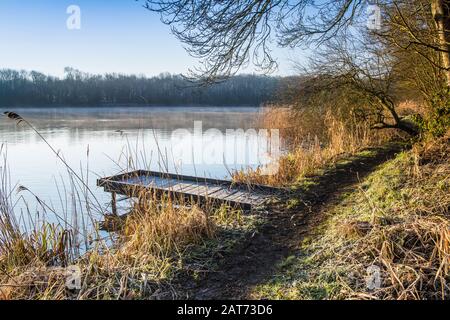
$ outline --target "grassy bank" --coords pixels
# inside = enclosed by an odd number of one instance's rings
[[[448,299],[450,294],[449,279],[450,256],[449,187],[449,134],[439,139],[419,139],[409,148],[388,161],[405,144],[397,142],[405,138],[394,131],[372,131],[366,124],[328,112],[303,113],[303,118],[289,110],[274,109],[264,114],[262,120],[273,126],[289,124],[282,133],[286,140],[290,151],[280,159],[280,168],[277,174],[264,177],[259,170],[236,172],[234,180],[283,186],[287,191],[262,209],[247,213],[228,207],[201,206],[167,198],[158,199],[152,194],[143,194],[133,203],[127,216],[122,218],[104,216],[111,231],[109,239],[100,239],[96,230],[82,236],[89,249],[78,255],[79,230],[66,224],[35,223],[32,230],[24,231],[14,212],[6,176],[6,164],[2,166],[2,188],[0,192],[0,299],[115,299],[232,298],[243,297],[281,299]],[[67,287],[68,270],[74,267],[79,270],[80,288],[73,290]],[[83,185],[78,185],[81,195],[88,195]],[[310,123],[313,118],[321,121],[322,125]]]
[[[355,186],[353,190],[343,194],[337,202],[324,209],[325,222],[317,226],[298,246],[297,251],[278,264],[276,273],[272,279],[254,288],[251,297],[256,298],[285,299],[448,299],[450,295],[450,258],[449,173],[449,135],[443,138],[416,144],[411,150],[401,153],[394,159],[387,162]]]

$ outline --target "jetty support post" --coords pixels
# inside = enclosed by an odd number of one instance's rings
[[[116,216],[117,216],[117,206],[116,193],[114,192],[111,193],[112,198],[111,202],[112,210],[112,214]]]

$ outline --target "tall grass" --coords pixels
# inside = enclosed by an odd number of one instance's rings
[[[124,218],[119,218],[114,244],[102,250],[91,250],[80,262],[83,269],[85,285],[78,294],[78,299],[139,299],[157,296],[159,285],[163,282],[170,282],[174,275],[182,269],[185,251],[209,238],[214,237],[216,228],[208,213],[195,205],[189,207],[181,205],[176,205],[166,198],[158,201],[148,201],[136,200],[131,213]],[[141,194],[147,199],[153,199],[153,195]]]
[[[32,213],[22,219],[32,225],[32,229],[24,229],[17,219],[18,215],[12,202],[12,194],[16,188],[9,185],[7,170],[7,157],[0,169],[0,265],[0,299],[114,299],[147,298],[158,295],[158,286],[165,281],[169,281],[183,266],[183,256],[186,251],[208,239],[214,238],[219,225],[241,220],[239,212],[224,207],[217,209],[207,204],[201,205],[167,196],[157,197],[155,193],[145,192],[131,200],[129,214],[121,217],[113,217],[106,214],[106,207],[101,208],[101,213],[113,227],[106,242],[100,237],[96,222],[92,224],[93,229],[79,228],[78,221],[83,202],[90,214],[92,209],[90,197],[94,196],[87,183],[87,174],[77,173],[70,167],[61,196],[76,202],[72,217],[66,213],[59,213],[33,194],[43,208],[58,216],[57,224],[35,218]],[[135,169],[149,166],[145,153],[138,148],[138,141],[134,146],[129,142],[123,154],[123,161],[116,162],[121,171]],[[68,265],[75,265],[81,272],[81,290],[69,290],[66,285]],[[87,246],[80,252],[78,237],[82,231]],[[26,122],[21,116],[12,113],[8,116],[19,122]],[[25,187],[20,186],[19,192],[32,192]],[[161,150],[158,159],[166,159]],[[58,153],[58,158],[63,160],[62,155]]]
[[[174,205],[172,201],[164,200],[160,201],[136,201],[132,212],[120,221],[120,227],[115,230],[113,242],[108,245],[102,242],[97,242],[90,249],[80,256],[75,258],[70,254],[73,243],[70,231],[48,223],[44,223],[30,234],[21,233],[17,227],[10,228],[10,232],[5,235],[6,242],[2,242],[0,254],[0,299],[114,299],[147,298],[153,295],[162,281],[168,281],[183,267],[182,263],[184,252],[191,247],[215,236],[217,226],[214,217],[205,210],[195,206]],[[66,288],[67,269],[68,264],[77,266],[81,271],[83,285],[80,290],[71,291]],[[2,224],[0,230],[5,231]]]
[[[346,297],[396,299],[448,299],[450,295],[450,232],[449,213],[450,201],[448,196],[449,186],[449,132],[447,136],[438,140],[426,141],[415,145],[412,150],[401,155],[386,165],[378,172],[369,177],[365,188],[347,202],[354,211],[350,212],[344,206],[338,209],[336,218],[331,223],[334,227],[329,229],[324,241],[330,241],[331,236],[333,244],[345,242],[348,246],[332,259],[335,266],[340,265],[364,275],[364,263],[369,262],[380,267],[383,281],[381,287],[370,292],[358,283],[361,279],[350,279],[344,275],[339,281],[346,289],[340,292]],[[366,221],[369,227],[363,232],[357,232],[362,221]]]
[[[2,161],[0,167],[0,299],[6,299],[19,298],[23,299],[36,298],[41,299],[60,298],[66,293],[65,286],[66,273],[65,268],[77,261],[82,253],[89,249],[91,243],[98,240],[98,234],[95,228],[88,230],[84,227],[83,212],[86,212],[93,220],[90,202],[83,187],[73,179],[71,172],[68,173],[68,183],[70,187],[70,194],[64,196],[72,201],[70,208],[76,208],[70,215],[66,212],[59,212],[47,204],[25,186],[12,185],[9,176],[6,147],[0,150]],[[32,212],[24,198],[21,194],[17,200],[13,200],[13,196],[28,191],[38,203],[38,211]],[[80,237],[85,240],[80,242]],[[79,226],[79,221],[83,223]],[[21,210],[17,210],[19,206]]]
[[[233,179],[237,181],[258,183],[279,186],[288,186],[306,175],[312,174],[326,165],[333,162],[341,156],[353,154],[365,148],[379,145],[389,140],[393,136],[393,131],[378,131],[371,129],[368,123],[359,121],[354,114],[340,115],[331,109],[317,110],[309,109],[297,110],[290,108],[273,107],[265,109],[260,118],[260,122],[264,127],[280,130],[287,153],[278,160],[278,171],[272,175],[261,175],[261,168],[244,170],[234,173]]]

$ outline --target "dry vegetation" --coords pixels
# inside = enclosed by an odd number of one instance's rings
[[[411,150],[402,153],[379,168],[357,186],[355,191],[344,195],[337,204],[325,207],[326,222],[318,227],[299,245],[298,252],[279,264],[277,274],[265,284],[257,286],[253,291],[252,298],[312,299],[450,299],[450,259],[449,172],[449,132],[444,137],[436,138],[426,133],[414,143]],[[339,109],[326,108],[319,114],[312,109],[277,108],[266,111],[261,120],[268,127],[279,128],[289,147],[289,152],[280,159],[280,171],[275,176],[262,176],[258,170],[237,173],[234,179],[285,186],[301,185],[307,176],[321,174],[322,170],[368,147],[380,146],[391,140],[405,137],[392,130],[379,131],[370,129],[369,124],[356,120],[351,112],[345,117],[339,115]],[[399,104],[398,112],[403,116],[416,115],[427,117],[427,109],[411,100]],[[380,269],[380,287],[369,288],[367,284],[375,278],[369,278]]]
[[[275,175],[261,175],[261,167],[255,170],[249,169],[234,173],[233,180],[278,186],[289,186],[305,176],[315,174],[321,169],[340,158],[354,154],[370,146],[378,146],[390,140],[394,136],[398,136],[395,131],[387,130],[380,131],[371,129],[368,123],[358,121],[354,114],[346,115],[340,115],[330,107],[326,110],[283,108],[276,107],[265,109],[260,119],[261,125],[266,128],[280,130],[280,134],[284,140],[284,149],[289,151],[279,159],[279,169]]]
[[[327,222],[316,229],[312,238],[307,238],[301,245],[297,254],[289,257],[279,265],[278,273],[267,283],[255,288],[252,298],[324,299],[364,298],[371,299],[440,299],[449,297],[450,227],[448,212],[449,134],[439,139],[425,139],[415,144],[412,150],[401,154],[381,167],[358,185],[358,189],[327,210]],[[222,241],[222,231],[255,232],[257,222],[228,207],[214,208],[187,204],[180,200],[158,199],[152,194],[142,194],[133,206],[132,213],[123,218],[107,218],[107,225],[114,230],[110,239],[93,241],[99,234],[83,235],[91,241],[90,250],[81,255],[76,255],[74,230],[45,222],[26,233],[22,230],[11,207],[8,183],[2,183],[0,202],[0,299],[152,299],[178,297],[170,282],[181,272],[194,274],[211,271],[215,249],[233,245],[240,240],[235,235],[232,242]],[[265,110],[261,120],[265,127],[280,128],[290,152],[281,158],[279,173],[273,176],[262,176],[258,170],[236,173],[234,179],[290,187],[302,183],[305,176],[320,173],[323,168],[357,153],[367,147],[377,146],[399,137],[398,133],[388,130],[370,130],[368,123],[358,121],[351,112],[349,116],[341,115],[330,108],[324,110],[274,108]],[[75,265],[81,271],[81,290],[67,290],[67,266]],[[366,284],[368,269],[371,265],[381,269],[381,287],[370,291]],[[409,102],[402,105],[401,112],[405,114],[422,112],[416,104]],[[191,265],[189,260],[198,250],[203,251]]]
[[[156,299],[162,293],[160,287],[170,288],[170,282],[177,272],[188,267],[187,262],[191,249],[202,247],[207,242],[219,237],[221,230],[228,228],[236,230],[244,226],[246,222],[241,216],[239,210],[223,207],[216,209],[174,204],[169,198],[158,201],[151,195],[141,195],[148,201],[138,201],[134,206],[133,212],[125,218],[115,218],[115,231],[112,243],[98,242],[86,253],[77,258],[72,258],[71,254],[73,241],[71,233],[60,226],[44,223],[29,235],[21,232],[13,216],[2,211],[1,219],[0,266],[0,299]],[[81,290],[67,290],[66,283],[68,277],[67,266],[77,266],[81,273]],[[203,260],[197,261],[193,268],[208,268],[208,255],[215,250],[213,247]],[[163,293],[166,297],[172,294]]]
[[[304,241],[297,256],[292,256],[279,265],[279,273],[270,282],[255,289],[254,298],[324,299],[450,299],[450,255],[449,176],[450,172],[449,161],[449,134],[438,140],[433,139],[415,145],[411,151],[405,152],[385,164],[360,183],[357,190],[343,197],[339,204],[328,209],[326,213],[328,220],[316,230],[316,235]],[[381,286],[370,289],[367,284],[378,267],[380,271]]]
[[[240,238],[256,228],[258,221],[253,215],[242,216],[241,210],[224,205],[218,207],[210,203],[202,203],[201,207],[195,202],[146,192],[133,199],[130,212],[122,217],[105,213],[107,209],[99,206],[101,221],[95,221],[92,209],[99,203],[81,175],[76,173],[28,121],[14,112],[6,112],[7,117],[19,123],[24,123],[33,129],[67,167],[71,189],[76,199],[73,207],[78,209],[70,214],[57,212],[33,194],[43,211],[57,216],[58,223],[51,223],[44,219],[39,219],[39,211],[25,215],[15,212],[11,196],[13,192],[32,192],[21,185],[14,191],[9,185],[6,154],[0,172],[0,299],[143,299],[174,298],[178,293],[171,290],[171,281],[181,272],[196,275],[212,268],[212,257],[218,252],[230,250]],[[133,170],[134,166],[145,166],[145,160],[129,148],[123,153],[127,161],[125,171]],[[80,228],[71,224],[86,213],[94,226]],[[79,274],[80,288],[72,290],[66,281],[73,279],[74,269]],[[109,231],[107,235],[101,233],[100,229]],[[23,224],[33,226],[27,229]],[[231,232],[232,240],[227,238]],[[84,241],[84,247],[79,243]]]
[[[314,227],[310,238],[305,238],[297,252],[280,263],[278,273],[268,283],[255,287],[254,298],[332,299],[448,299],[450,295],[449,151],[450,99],[450,8],[447,1],[377,1],[383,12],[381,30],[367,30],[364,2],[326,0],[319,6],[304,0],[293,7],[285,0],[273,6],[261,1],[238,2],[202,1],[202,10],[193,10],[191,1],[170,1],[164,6],[146,0],[146,7],[161,14],[162,21],[170,25],[175,34],[186,46],[190,53],[203,59],[199,73],[192,74],[193,79],[209,84],[233,74],[253,59],[260,70],[271,71],[275,65],[268,46],[272,28],[280,45],[294,47],[301,44],[316,47],[299,77],[287,84],[279,103],[290,107],[267,109],[261,119],[263,126],[281,130],[287,152],[279,159],[279,169],[275,175],[262,175],[260,169],[236,172],[233,177],[236,181],[291,187],[302,185],[304,176],[318,174],[326,167],[367,147],[379,146],[392,139],[402,138],[400,131],[415,138],[412,150],[403,152],[374,171],[351,192],[335,202],[321,204],[327,219],[323,225]],[[17,222],[9,200],[10,191],[4,185],[0,193],[0,298],[54,299],[75,298],[81,299],[158,298],[163,282],[170,291],[170,281],[177,271],[189,269],[185,264],[190,250],[218,237],[220,229],[245,227],[247,219],[229,208],[210,210],[194,206],[177,206],[167,199],[136,204],[133,214],[121,221],[113,221],[116,231],[111,242],[98,241],[92,244],[90,250],[80,256],[74,255],[74,232],[59,225],[44,223],[25,233]],[[76,264],[82,272],[82,289],[70,293],[65,286],[65,266]],[[6,112],[10,119],[28,124],[46,142],[33,126],[15,112]],[[381,283],[368,286],[368,278],[379,270]],[[200,268],[210,268],[205,259],[200,261]],[[69,167],[69,171],[83,184],[82,179]],[[64,159],[49,145],[64,164]],[[291,202],[300,201],[294,195]]]

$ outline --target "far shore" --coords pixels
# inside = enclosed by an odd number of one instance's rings
[[[256,108],[263,107],[263,105],[241,104],[243,105],[219,105],[197,104],[178,104],[174,105],[166,104],[122,104],[119,103],[115,104],[106,104],[84,105],[6,105],[4,106],[0,105],[0,109],[46,109],[69,108],[126,108],[130,107],[139,108],[184,108],[188,107],[211,108]]]

